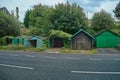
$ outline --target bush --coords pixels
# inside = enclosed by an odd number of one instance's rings
[[[6,46],[0,46],[0,50],[7,50],[9,48]]]
[[[23,45],[19,44],[17,45],[12,45],[4,46],[0,46],[0,49],[3,50],[24,50],[28,48]]]
[[[64,48],[66,47],[62,48],[60,52],[63,53],[78,53],[91,54],[96,54],[97,53],[96,49],[88,50],[73,50],[69,48]]]
[[[68,48],[62,48],[60,52],[63,53],[71,53],[71,50]]]
[[[28,48],[23,51],[37,52],[41,52],[47,50],[47,46],[48,45],[44,44],[39,48]]]
[[[43,51],[47,50],[47,44],[43,44],[40,48],[41,51]]]

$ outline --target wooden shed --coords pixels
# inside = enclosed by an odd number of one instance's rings
[[[113,48],[117,47],[118,44],[120,44],[120,36],[117,34],[109,30],[104,30],[95,35],[95,43],[97,48]]]
[[[43,37],[37,36],[33,36],[29,39],[29,43],[30,47],[40,48],[43,44]]]
[[[12,44],[24,44],[24,38],[21,36],[19,36],[12,39]]]
[[[71,48],[77,50],[85,49],[86,50],[92,49],[93,45],[93,36],[91,35],[86,31],[82,28],[72,36],[71,41]]]

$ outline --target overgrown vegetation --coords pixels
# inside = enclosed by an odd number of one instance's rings
[[[69,48],[70,48],[70,42],[72,35],[67,33],[60,30],[51,30],[49,35],[49,39],[55,38],[56,37],[63,38],[64,42],[64,47]]]
[[[82,53],[85,54],[96,54],[97,52],[97,50],[96,49],[88,50],[73,50],[69,48],[62,48],[60,52],[63,53],[73,53],[77,54],[75,53],[79,54],[77,53],[82,54]]]
[[[39,48],[30,48],[20,44],[16,45],[12,45],[4,46],[0,46],[0,50],[11,50],[24,51],[37,52],[39,52],[47,50],[47,45],[45,44],[43,45]]]
[[[0,50],[24,50],[28,48],[23,45],[19,44],[17,45],[12,45],[4,46],[0,46]]]
[[[3,36],[5,37],[1,37],[0,40],[0,46],[4,46],[10,44],[11,44],[12,40],[14,37],[12,36]]]
[[[15,36],[20,35],[20,25],[17,19],[13,16],[5,13],[6,12],[0,11],[0,37],[11,35],[11,36]]]

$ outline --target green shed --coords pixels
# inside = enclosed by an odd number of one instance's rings
[[[104,30],[99,33],[95,35],[95,43],[97,48],[116,48],[119,43],[120,45],[120,36],[113,32],[109,30]]]
[[[24,44],[24,38],[21,36],[19,36],[12,39],[12,44]]]
[[[0,44],[1,46],[6,45],[8,45],[12,43],[12,39],[15,37],[12,36],[5,36],[1,38],[0,39]]]

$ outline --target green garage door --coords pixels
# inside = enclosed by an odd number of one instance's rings
[[[120,43],[119,39],[120,41],[120,39],[116,38],[118,37],[112,36],[101,36],[97,38],[96,43],[96,47],[99,48],[114,48]]]

